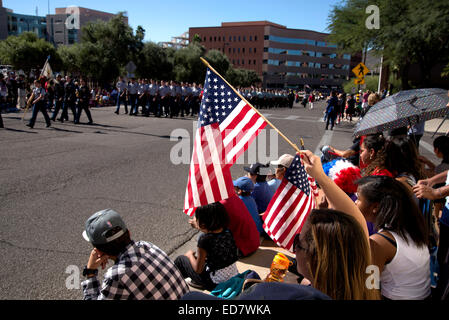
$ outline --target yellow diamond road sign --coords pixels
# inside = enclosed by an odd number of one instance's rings
[[[365,79],[363,78],[358,78],[354,80],[354,83],[358,85],[362,85],[365,84]]]
[[[363,77],[371,71],[366,67],[366,65],[361,62],[351,71],[356,75],[357,78],[365,78]]]

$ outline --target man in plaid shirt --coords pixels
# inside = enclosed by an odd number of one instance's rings
[[[139,299],[174,300],[179,299],[189,291],[188,287],[179,271],[167,254],[152,243],[141,241],[135,242],[130,239],[130,234],[118,213],[110,209],[106,209],[96,213],[87,220],[83,237],[94,246],[87,265],[82,274],[88,278],[82,284],[85,300],[122,299]],[[101,265],[104,269],[108,259],[114,260],[115,264],[105,272],[102,286],[97,278],[98,269]]]

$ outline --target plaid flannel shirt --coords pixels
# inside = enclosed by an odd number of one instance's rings
[[[84,294],[84,300],[124,300],[128,299],[173,300],[177,300],[190,291],[180,272],[168,256],[163,251],[153,244],[142,241],[138,242],[133,242],[128,246],[126,251],[119,256],[115,264],[105,272],[103,283],[100,290],[100,283],[96,277],[89,278],[82,282],[82,286]]]

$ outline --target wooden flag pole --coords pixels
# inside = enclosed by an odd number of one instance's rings
[[[299,154],[300,150],[296,144],[295,144],[291,141],[281,132],[264,116],[253,106],[236,90],[233,86],[216,71],[204,58],[200,57],[201,61],[209,68],[213,71],[229,86],[234,90],[234,92],[258,114],[284,139],[288,143],[289,143]]]

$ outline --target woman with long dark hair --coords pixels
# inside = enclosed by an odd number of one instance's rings
[[[412,195],[404,184],[392,178],[384,176],[369,176],[358,180],[358,199],[356,203],[368,222],[372,222],[378,231],[376,234],[371,235],[370,240],[373,264],[379,267],[381,279],[382,296],[388,299],[427,299],[430,295],[430,258],[428,246],[428,234],[424,218]]]

